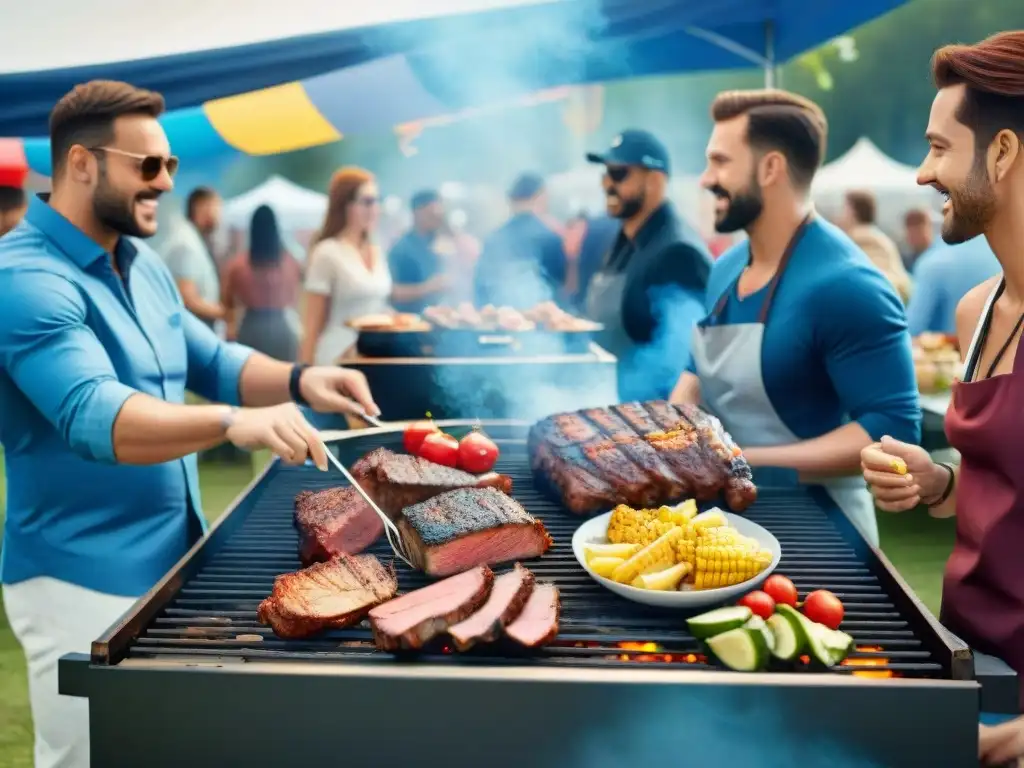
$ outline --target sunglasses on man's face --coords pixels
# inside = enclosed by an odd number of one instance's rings
[[[613,183],[619,183],[625,180],[630,174],[633,169],[629,166],[606,166],[606,174]]]
[[[143,181],[150,182],[156,179],[165,168],[169,177],[173,177],[178,169],[180,160],[175,156],[164,157],[153,155],[145,155],[108,147],[94,147],[89,150],[94,153],[108,153],[122,156],[135,160],[141,177]]]

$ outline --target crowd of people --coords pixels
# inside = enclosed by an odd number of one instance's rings
[[[56,659],[87,645],[160,578],[203,532],[196,453],[227,441],[243,449],[268,448],[288,462],[326,464],[323,443],[299,405],[324,413],[380,413],[360,373],[338,365],[356,338],[347,319],[459,300],[523,307],[553,299],[603,323],[598,342],[618,357],[620,400],[665,396],[709,409],[742,446],[760,484],[820,484],[870,543],[878,544],[875,506],[895,512],[926,504],[935,516],[958,515],[957,537],[944,584],[942,620],[954,633],[1024,673],[1024,579],[1015,557],[1024,518],[1024,478],[1014,457],[1021,434],[1017,361],[1024,304],[1024,31],[939,50],[932,65],[937,92],[927,127],[929,150],[918,179],[946,196],[938,245],[926,211],[908,212],[905,255],[877,228],[872,197],[853,192],[836,224],[816,213],[809,191],[826,152],[828,125],[822,110],[805,97],[779,90],[733,91],[717,96],[701,185],[714,197],[715,229],[746,236],[717,258],[667,199],[671,162],[663,143],[646,131],[628,129],[586,160],[603,166],[606,217],[563,225],[550,220],[543,178],[525,173],[507,190],[511,217],[478,248],[446,236],[441,198],[429,190],[412,199],[413,227],[384,253],[374,238],[381,195],[373,175],[358,167],[339,170],[331,180],[327,213],[302,266],[287,252],[273,210],[255,211],[246,250],[218,260],[211,241],[222,207],[216,192],[196,189],[186,203],[190,229],[151,250],[159,197],[171,189],[177,164],[160,123],[162,97],[120,82],[79,85],[55,106],[51,120],[53,194],[30,200],[23,221],[0,239],[0,432],[8,473],[8,501],[1,574],[9,620],[28,657],[38,767],[88,764],[86,704],[57,692]],[[955,333],[966,358],[963,380],[955,386],[945,427],[961,463],[938,464],[919,447],[921,415],[911,347],[912,324]],[[990,763],[1024,754],[1024,719],[981,728],[981,757]],[[186,404],[186,388],[206,401]],[[288,318],[301,302],[301,322]],[[891,469],[897,457],[910,472]]]

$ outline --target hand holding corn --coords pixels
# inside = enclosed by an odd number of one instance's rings
[[[655,510],[636,510],[622,504],[614,510],[609,522],[608,535],[609,545],[588,545],[585,552],[588,564],[595,573],[618,582],[642,588],[669,590],[678,589],[705,589],[729,586],[749,580],[765,569],[772,561],[772,554],[755,540],[741,535],[729,525],[725,515],[716,509],[698,515],[695,502],[691,500],[677,508],[665,507]]]

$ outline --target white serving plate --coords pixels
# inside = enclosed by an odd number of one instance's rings
[[[586,563],[584,555],[584,545],[607,542],[607,530],[612,511],[585,521],[576,531],[572,541],[573,551],[578,562],[594,580],[618,595],[635,602],[658,607],[682,609],[696,609],[731,601],[759,587],[777,567],[781,559],[781,546],[776,538],[763,527],[739,515],[725,512],[728,522],[741,534],[754,539],[773,553],[772,561],[766,569],[751,580],[732,586],[712,589],[683,591],[663,591],[642,589],[622,584],[595,574]]]

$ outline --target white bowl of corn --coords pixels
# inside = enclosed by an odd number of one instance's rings
[[[653,606],[686,609],[703,607],[729,601],[754,589],[775,570],[781,558],[781,545],[769,531],[745,518],[716,508],[699,514],[695,502],[690,500],[678,505],[639,510],[623,505],[583,523],[573,536],[573,551],[580,565],[601,585],[628,599]]]

